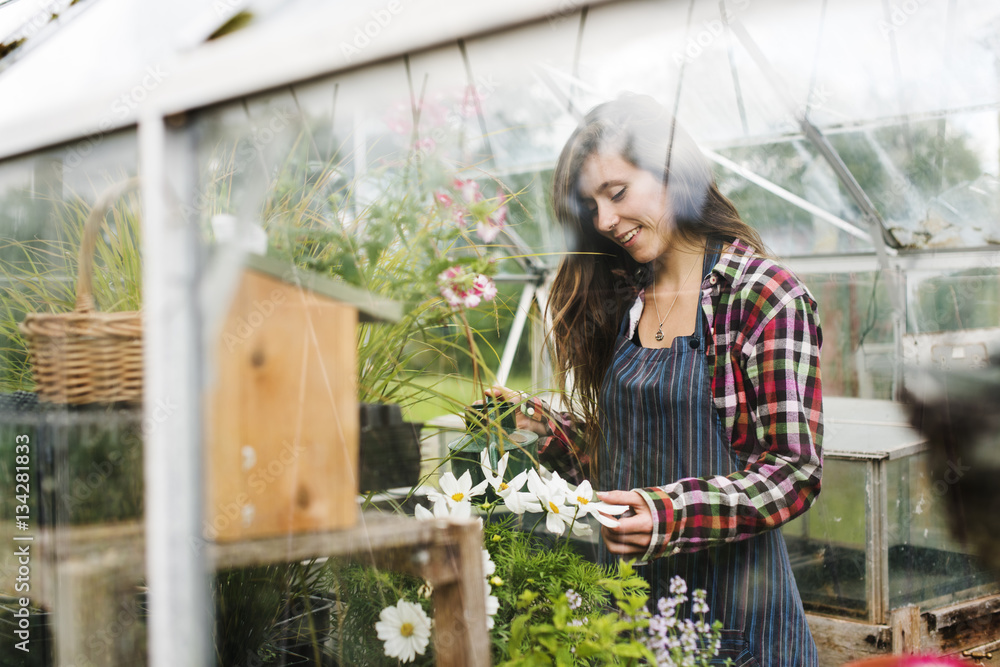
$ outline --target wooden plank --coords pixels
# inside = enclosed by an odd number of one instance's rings
[[[993,642],[1000,638],[1000,596],[995,595],[922,613],[922,633],[921,640],[923,648],[945,654],[952,654]]]
[[[456,544],[452,560],[456,572],[456,581],[450,585],[436,586],[434,590],[435,626],[434,639],[437,665],[441,667],[477,667],[490,665],[489,634],[486,623],[484,574],[482,568],[482,534],[477,524],[470,522],[463,524],[453,524],[447,529]]]
[[[923,617],[927,619],[930,631],[937,631],[966,621],[970,618],[986,616],[1000,612],[1000,595],[991,595],[979,599],[958,603],[937,609],[923,612]]]
[[[115,549],[101,553],[93,553],[60,563],[56,571],[56,585],[52,601],[57,665],[89,665],[100,667],[140,666],[146,663],[145,625],[142,621],[145,615],[138,599],[142,568],[132,554]]]
[[[849,661],[887,654],[891,651],[892,634],[889,626],[856,622],[811,614],[806,615],[812,634],[817,645],[819,657],[819,667],[840,667]]]
[[[400,548],[413,549],[420,545],[434,545],[440,540],[439,533],[448,524],[443,521],[431,521],[423,522],[401,517],[363,515],[359,525],[348,530],[311,533],[242,541],[238,543],[209,544],[211,559],[217,570],[281,562],[291,562],[315,558],[356,554],[369,554],[381,550]]]
[[[365,519],[352,529],[291,535],[229,543],[206,544],[211,562],[217,570],[341,555],[353,557],[422,576],[434,584],[435,646],[439,665],[451,667],[477,667],[490,665],[489,634],[486,627],[484,575],[482,569],[482,534],[478,522],[450,520],[417,521],[411,518],[387,515],[362,515]],[[145,645],[135,599],[142,576],[145,550],[143,524],[131,523],[112,526],[83,526],[44,531],[39,540],[43,555],[51,555],[56,578],[48,597],[55,612],[59,664],[144,665]]]
[[[356,309],[255,272],[244,273],[216,347],[217,366],[208,427],[209,465],[205,537],[220,542],[350,527],[357,521],[357,468],[360,431],[356,390]]]
[[[919,652],[921,646],[920,609],[912,604],[904,607],[893,610],[890,617],[890,623],[892,634],[892,654],[915,654]]]

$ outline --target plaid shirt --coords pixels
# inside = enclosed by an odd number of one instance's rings
[[[707,345],[715,406],[742,471],[725,476],[680,479],[660,487],[635,489],[644,497],[654,517],[653,536],[645,559],[692,551],[748,537],[780,525],[805,511],[819,492],[821,476],[822,406],[819,361],[822,337],[814,298],[792,273],[769,260],[755,255],[749,247],[738,240],[726,249],[702,284],[701,306],[709,326]],[[569,415],[551,415],[550,422],[559,443],[555,449],[571,451]]]

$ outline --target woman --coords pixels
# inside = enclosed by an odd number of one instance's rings
[[[565,257],[552,287],[550,306],[556,362],[579,418],[549,413],[541,401],[527,401],[520,425],[554,437],[545,454],[569,447],[569,430],[581,428],[604,502],[629,506],[634,515],[621,520],[618,528],[601,530],[608,561],[629,558],[645,561],[654,599],[667,595],[670,577],[680,574],[691,588],[706,588],[712,617],[724,623],[722,659],[732,658],[735,665],[798,667],[816,664],[817,656],[778,526],[807,510],[820,489],[822,416],[819,359],[821,336],[814,299],[790,272],[768,259],[760,239],[717,188],[705,157],[661,105],[646,96],[627,96],[594,108],[566,143],[555,170],[553,189],[556,217],[569,232],[577,252]],[[497,386],[489,393],[517,402],[518,393]]]

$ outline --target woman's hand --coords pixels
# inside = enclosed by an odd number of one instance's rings
[[[652,538],[653,524],[653,517],[646,502],[638,492],[617,490],[597,493],[599,500],[609,504],[630,506],[630,510],[620,517],[610,517],[619,521],[618,528],[612,528],[602,525],[602,536],[610,553],[629,559],[643,560]]]
[[[541,436],[548,436],[546,423],[532,420],[523,412],[523,404],[529,397],[522,392],[510,389],[500,385],[496,385],[485,390],[484,395],[496,398],[508,403],[519,406],[515,412],[516,428],[522,430],[529,430]]]

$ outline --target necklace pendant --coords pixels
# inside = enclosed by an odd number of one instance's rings
[[[654,337],[655,337],[655,340],[660,341],[662,341],[664,337],[663,333],[661,328],[660,330],[658,330]]]

